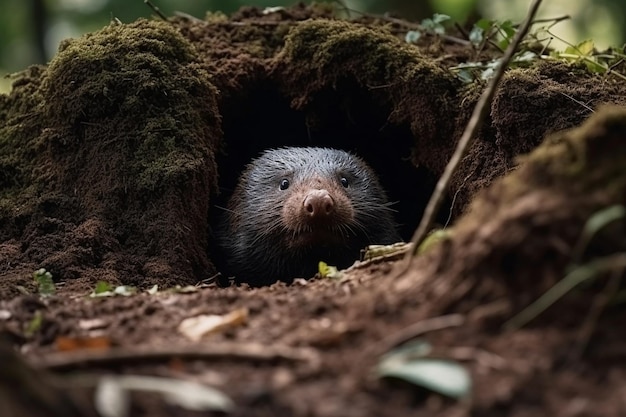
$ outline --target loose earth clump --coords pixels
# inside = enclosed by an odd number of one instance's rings
[[[613,295],[619,294],[626,246],[623,216],[606,221],[606,210],[626,205],[626,87],[609,76],[601,80],[578,65],[549,61],[507,71],[486,122],[454,178],[438,221],[452,222],[448,237],[409,264],[380,259],[355,265],[337,278],[311,278],[315,270],[291,271],[273,279],[307,278],[253,288],[245,284],[221,288],[214,284],[229,259],[215,247],[228,203],[247,164],[267,149],[299,146],[340,149],[360,157],[378,177],[373,196],[387,195],[400,236],[408,241],[483,89],[482,83],[462,84],[445,62],[463,62],[470,53],[444,40],[427,36],[416,46],[403,41],[407,28],[383,18],[340,19],[328,7],[300,6],[268,13],[247,7],[232,16],[208,15],[205,20],[182,17],[117,24],[63,43],[48,66],[34,66],[14,76],[13,91],[0,97],[0,396],[13,415],[93,416],[93,382],[80,386],[72,377],[86,374],[148,374],[205,382],[230,396],[236,406],[232,414],[245,416],[623,415],[623,308]],[[382,354],[417,335],[432,345],[432,356],[462,363],[473,377],[472,403],[452,401],[422,389],[373,377]],[[343,193],[342,177],[321,176],[312,193],[290,181],[285,191],[305,196],[287,226],[304,222],[301,209],[339,210],[341,222],[363,210],[347,206],[359,199]],[[502,329],[512,318],[571,272],[581,268],[596,271],[586,284],[562,297],[524,327]],[[166,404],[159,394],[133,393],[133,416],[199,415],[177,406]],[[228,316],[231,323],[199,341],[183,332],[188,319]],[[88,297],[98,281],[137,286],[137,294],[116,297]],[[39,294],[33,273],[42,268],[52,273],[57,293],[45,298]],[[388,210],[377,212],[378,221],[366,226],[389,230]],[[378,241],[394,241],[396,236],[376,233]]]

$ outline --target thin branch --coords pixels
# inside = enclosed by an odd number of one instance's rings
[[[531,24],[546,23],[551,22],[554,24],[553,25],[562,21],[571,19],[571,16],[567,15],[565,15],[555,18],[546,18],[533,20]]]
[[[560,91],[559,92],[560,94],[566,97],[583,107],[588,110],[592,113],[596,112],[590,107],[581,101],[578,100],[573,97],[572,96]]]
[[[54,353],[43,355],[39,358],[29,360],[30,364],[36,368],[58,370],[97,365],[108,365],[130,363],[138,363],[142,361],[167,361],[175,358],[209,360],[245,360],[259,362],[285,361],[290,362],[304,362],[314,369],[320,364],[320,359],[318,354],[315,350],[303,347],[297,348],[277,345],[269,346],[256,344],[226,343],[221,343],[203,346],[188,346],[146,349],[137,347],[102,350],[94,350],[60,353]]]
[[[469,149],[490,108],[490,104],[495,94],[496,89],[505,71],[517,48],[526,35],[539,6],[542,0],[534,0],[530,7],[527,17],[509,45],[501,61],[497,71],[491,79],[488,86],[481,96],[465,129],[456,149],[437,184],[434,192],[426,208],[420,223],[411,241],[413,246],[406,256],[406,267],[402,272],[406,271],[412,259],[416,254],[419,246],[426,236],[436,216],[452,177]]]
[[[373,19],[378,19],[392,23],[394,23],[410,29],[416,29],[440,38],[452,43],[455,43],[466,46],[471,46],[471,42],[467,40],[452,36],[443,34],[433,34],[425,29],[420,23],[411,22],[401,19],[382,15],[378,15],[349,8],[345,7],[347,11],[359,14],[365,17]]]
[[[383,354],[394,348],[419,336],[428,333],[448,328],[462,326],[465,322],[465,316],[458,314],[452,314],[426,319],[412,324],[395,332],[390,334],[367,349],[367,356],[378,356]]]
[[[159,17],[165,21],[167,21],[167,17],[163,14],[157,6],[153,4],[151,0],[144,0],[144,4],[148,5]]]

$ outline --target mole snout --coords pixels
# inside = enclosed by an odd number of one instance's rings
[[[335,210],[335,203],[332,197],[328,191],[324,189],[315,189],[308,192],[303,202],[303,207],[307,215],[311,220],[324,218],[333,214]]]

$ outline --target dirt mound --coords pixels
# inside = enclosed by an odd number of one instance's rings
[[[147,288],[206,282],[213,276],[211,222],[228,197],[243,166],[263,149],[280,146],[326,146],[349,150],[363,157],[376,171],[395,206],[405,240],[411,236],[436,180],[443,170],[484,87],[481,83],[463,84],[448,68],[448,62],[465,62],[469,51],[428,36],[418,45],[405,44],[402,21],[368,18],[348,21],[335,18],[330,8],[298,6],[269,13],[247,7],[230,17],[212,13],[204,20],[183,17],[111,26],[63,43],[50,65],[30,68],[16,75],[12,92],[0,97],[0,329],[40,367],[72,370],[89,364],[110,371],[193,375],[225,390],[236,400],[239,415],[448,415],[458,412],[486,415],[552,415],[570,408],[581,415],[622,415],[623,338],[613,330],[624,318],[623,309],[611,305],[611,314],[578,330],[589,310],[612,287],[598,278],[577,294],[558,303],[525,330],[503,333],[500,325],[559,281],[573,267],[619,255],[626,246],[623,218],[613,221],[582,246],[580,234],[591,217],[607,207],[625,205],[626,110],[601,104],[626,105],[625,84],[590,74],[581,66],[547,61],[507,72],[493,102],[490,115],[454,180],[438,221],[456,220],[451,237],[417,260],[399,277],[399,266],[384,261],[348,271],[342,280],[317,280],[260,288],[210,286],[192,294],[139,294],[128,298],[84,299],[98,280]],[[438,397],[372,381],[369,373],[382,352],[410,336],[411,325],[448,312],[464,316],[464,325],[427,334],[436,354],[466,362],[475,380],[473,404],[451,404]],[[201,314],[224,314],[241,307],[249,312],[248,325],[215,335],[209,343],[190,346],[211,351],[203,355],[181,352],[190,345],[176,330],[182,319]],[[58,354],[56,344],[61,336],[80,340],[103,334],[118,351],[115,355]],[[41,267],[53,273],[58,295],[43,301],[22,292],[36,292],[31,273]],[[160,399],[138,397],[137,415],[167,415]],[[7,377],[0,371],[0,397]],[[95,334],[87,319],[99,320]],[[571,406],[571,395],[585,400]],[[28,330],[34,319],[39,330]],[[168,415],[188,415],[177,409]]]
[[[264,149],[284,145],[315,145],[350,149],[365,158],[379,174],[396,206],[405,239],[411,234],[436,178],[442,171],[480,93],[480,85],[465,86],[449,71],[428,56],[434,50],[406,44],[378,21],[356,23],[333,19],[328,9],[299,7],[265,15],[249,7],[229,18],[212,16],[206,22],[177,17],[170,22],[139,21],[128,25],[113,25],[78,39],[66,41],[48,67],[36,67],[18,75],[12,94],[3,97],[1,232],[9,263],[47,268],[59,281],[79,278],[89,285],[99,279],[142,285],[198,282],[216,273],[209,259],[208,218],[209,202],[221,208],[244,164]],[[515,156],[533,149],[546,134],[576,125],[588,116],[588,106],[624,102],[624,92],[616,82],[599,85],[591,75],[562,64],[543,64],[529,69],[509,71],[494,102],[489,122],[452,184],[453,214],[461,213],[474,192],[515,167]],[[15,294],[14,290],[4,287],[3,294]],[[450,213],[442,212],[440,220],[444,222]],[[219,179],[220,194],[214,196]]]
[[[58,279],[65,280],[78,278],[91,286],[97,279],[137,284],[195,282],[195,277],[214,272],[206,252],[209,194],[218,188],[214,157],[221,135],[216,99],[217,91],[200,65],[195,50],[169,23],[140,21],[129,25],[107,27],[99,32],[65,42],[47,68],[35,68],[20,76],[10,96],[3,98],[3,167],[1,228],[2,240],[9,253],[18,245],[18,257],[7,255],[6,262],[46,268]],[[10,279],[3,279],[3,295],[14,293]]]

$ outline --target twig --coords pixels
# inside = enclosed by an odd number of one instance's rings
[[[548,27],[551,27],[561,22],[562,21],[571,19],[571,16],[567,15],[565,15],[555,18],[549,18],[537,19],[532,21],[532,24],[545,23],[552,22],[550,26]]]
[[[167,17],[163,14],[157,6],[153,4],[151,0],[144,0],[144,4],[148,5],[159,17],[165,21],[167,21]]]
[[[231,359],[270,362],[280,360],[294,362],[306,362],[313,368],[317,368],[320,363],[320,358],[316,351],[308,348],[295,348],[274,345],[270,346],[251,343],[247,344],[241,344],[221,343],[208,346],[189,346],[160,349],[156,348],[117,348],[105,350],[89,350],[64,353],[53,353],[45,355],[35,360],[30,358],[29,362],[35,367],[55,370],[68,369],[93,365],[107,365],[131,362],[169,360],[173,358],[196,359]]]
[[[368,352],[367,356],[377,356],[385,353],[399,345],[426,333],[451,327],[457,327],[465,324],[465,316],[458,314],[451,314],[438,317],[431,318],[423,320],[403,328],[396,332],[389,335],[375,344],[367,350]]]
[[[591,112],[591,113],[595,113],[595,111],[587,105],[586,104],[563,92],[559,91],[559,93],[573,101]]]
[[[400,273],[406,272],[412,259],[416,254],[420,244],[426,236],[436,216],[438,210],[443,200],[451,179],[474,140],[477,132],[481,126],[488,112],[497,87],[508,65],[518,46],[525,36],[542,0],[534,0],[530,7],[527,17],[509,45],[494,76],[491,78],[488,86],[481,96],[465,129],[456,149],[438,182],[419,225],[412,239],[413,246],[411,251],[407,253],[405,267]]]
[[[405,20],[382,15],[378,15],[349,8],[345,7],[347,11],[357,13],[363,16],[373,19],[378,19],[386,21],[400,25],[410,29],[415,29],[424,31],[429,34],[432,34],[425,30],[423,26],[417,23],[411,22]],[[437,34],[433,36],[437,36],[449,42],[460,44],[466,46],[471,46],[471,42],[467,41],[467,40],[452,36],[443,34]]]
[[[348,17],[350,17],[350,13],[351,11],[347,6],[342,0],[334,0],[334,2],[338,4],[344,11]]]
[[[174,11],[174,15],[188,20],[197,23],[205,23],[207,22],[187,13],[180,11]]]

